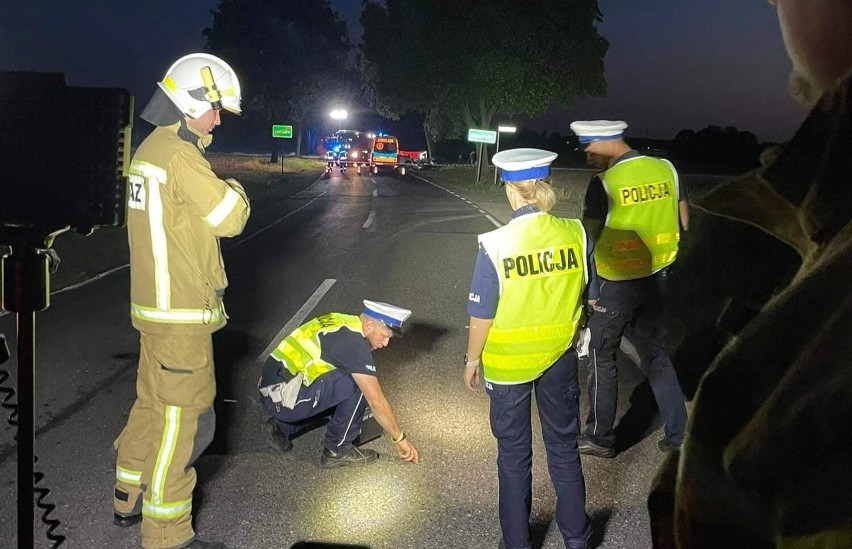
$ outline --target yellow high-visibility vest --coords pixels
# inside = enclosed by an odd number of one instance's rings
[[[579,220],[559,218],[540,212],[518,217],[505,226],[478,237],[496,270],[500,284],[500,295],[495,317],[482,354],[485,381],[503,384],[520,384],[537,379],[571,346],[577,326],[583,313],[582,294],[588,280],[586,256],[586,234]]]
[[[598,274],[608,280],[628,280],[642,278],[657,272],[675,261],[680,237],[678,205],[679,195],[677,174],[671,163],[666,160],[643,156],[638,156],[617,163],[599,176],[609,197],[609,210],[605,226],[599,239],[595,244],[595,261]]]
[[[322,350],[319,335],[335,332],[345,327],[364,336],[363,327],[359,316],[336,313],[330,313],[318,317],[304,324],[295,330],[282,341],[270,355],[274,358],[283,363],[292,375],[303,374],[303,385],[308,386],[320,376],[336,368],[335,366],[321,359]]]

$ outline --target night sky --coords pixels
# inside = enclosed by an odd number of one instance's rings
[[[575,118],[625,119],[630,125],[627,135],[671,139],[679,129],[700,129],[708,125],[731,126],[754,132],[762,140],[780,141],[788,138],[807,113],[785,93],[790,64],[784,51],[775,11],[765,0],[645,0],[598,0],[605,19],[599,30],[611,43],[606,59],[607,98],[584,99],[567,112],[553,110],[537,120],[516,120],[533,130],[569,133],[568,124]],[[201,50],[205,42],[200,31],[211,23],[210,10],[216,7],[217,0],[165,1],[94,0],[58,2],[52,0],[0,3],[0,70],[64,71],[69,85],[126,87],[136,96],[138,112],[148,100],[156,82],[170,63],[183,54]],[[348,22],[355,42],[361,37],[357,22],[362,0],[333,0],[332,4]]]

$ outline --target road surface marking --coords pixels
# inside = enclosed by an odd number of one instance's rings
[[[504,225],[496,219],[491,215],[485,212],[485,210],[466,198],[461,196],[454,192],[428,180],[416,175],[411,174],[416,178],[421,180],[442,190],[459,198],[470,205],[473,206],[498,228],[502,227]]]
[[[277,334],[256,361],[257,365],[261,365],[277,346],[284,337],[300,326],[317,304],[336,282],[336,279],[326,279],[305,303]]]
[[[261,233],[276,225],[285,219],[305,208],[313,202],[325,195],[327,191],[323,192],[298,208],[288,213],[274,222],[243,238],[222,247],[224,251],[229,250],[256,236]],[[51,292],[51,295],[56,295],[61,293],[79,288],[130,266],[128,264],[124,264],[94,276],[91,278],[63,288],[57,291]],[[0,310],[0,317],[7,315],[11,311]]]
[[[298,208],[288,213],[267,226],[260,229],[249,235],[234,242],[227,246],[223,246],[223,250],[229,250],[249,240],[271,228],[291,216],[305,208],[321,197],[327,194],[327,190],[323,192]]]
[[[367,219],[363,225],[362,227],[366,229],[369,228],[374,220],[375,216],[375,211],[371,211]]]

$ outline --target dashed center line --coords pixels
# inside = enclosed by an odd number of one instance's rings
[[[366,229],[370,227],[372,224],[375,218],[375,211],[371,211],[367,219],[363,225],[362,227]]]
[[[498,228],[503,226],[504,224],[499,221],[476,204],[468,199],[460,195],[455,192],[421,177],[414,175],[412,176],[416,178],[440,189],[460,199],[474,207]]]

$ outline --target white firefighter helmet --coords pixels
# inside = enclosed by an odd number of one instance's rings
[[[157,84],[174,104],[186,115],[196,119],[214,108],[223,108],[236,114],[241,114],[240,104],[241,96],[239,80],[231,67],[218,57],[204,53],[193,53],[178,59],[168,70],[162,81]]]

